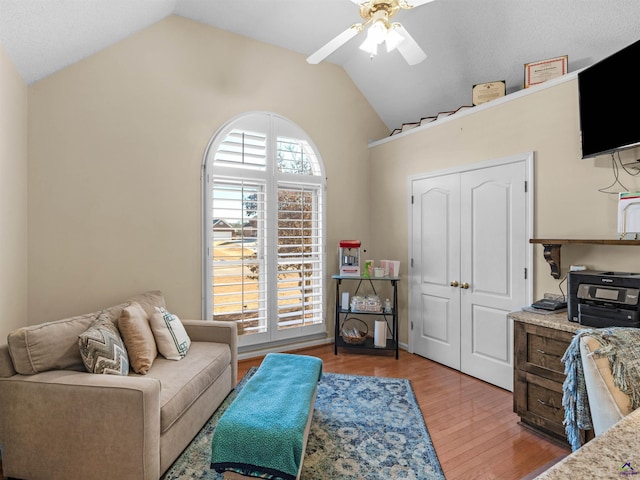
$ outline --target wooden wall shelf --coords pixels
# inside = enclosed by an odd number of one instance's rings
[[[556,279],[560,278],[561,259],[560,252],[561,246],[567,244],[581,244],[604,245],[640,245],[640,239],[530,239],[529,242],[533,244],[542,244],[544,248],[544,257],[551,269],[551,276]]]

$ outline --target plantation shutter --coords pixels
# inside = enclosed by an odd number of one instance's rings
[[[322,267],[323,252],[319,214],[320,195],[317,187],[308,188],[291,186],[279,186],[278,191],[278,213],[277,246],[278,278],[278,328],[322,322]]]
[[[266,283],[267,279],[262,252],[264,248],[264,185],[238,180],[218,180],[213,183],[213,201],[214,211],[224,212],[224,218],[213,218],[213,237],[214,245],[212,258],[213,266],[213,320],[235,321],[238,325],[239,334],[266,331],[267,308],[266,297]]]
[[[300,336],[324,333],[324,266],[325,262],[324,229],[324,176],[321,163],[313,146],[300,129],[289,121],[271,114],[254,114],[232,122],[213,139],[206,154],[205,190],[210,195],[207,210],[211,211],[205,268],[211,277],[205,277],[206,313],[215,320],[232,321],[238,325],[239,345],[266,343]]]

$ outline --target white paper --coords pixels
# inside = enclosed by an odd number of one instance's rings
[[[619,192],[618,215],[618,233],[622,234],[631,233],[636,233],[640,232],[640,192]]]

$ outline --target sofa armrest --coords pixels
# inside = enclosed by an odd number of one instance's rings
[[[594,338],[586,335],[580,338],[580,352],[582,365],[594,432],[596,436],[603,433],[631,412],[631,398],[619,389],[615,384],[608,358],[604,356],[594,356],[592,353],[603,346]]]
[[[100,375],[83,372],[55,370],[29,376],[18,375],[0,379],[0,403],[2,410],[0,417],[0,431],[3,435],[2,455],[3,469],[5,477],[63,479],[75,478],[110,479],[158,479],[160,475],[160,383],[157,379],[131,376]]]
[[[232,379],[233,383],[232,388],[234,388],[237,382],[237,345],[238,341],[237,334],[237,325],[233,322],[229,322],[205,320],[181,320],[191,341],[204,342],[224,343],[230,346],[231,353]]]

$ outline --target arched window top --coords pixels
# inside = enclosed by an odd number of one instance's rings
[[[241,115],[228,122],[213,137],[213,144],[208,147],[207,160],[215,168],[219,167],[270,172],[284,174],[323,177],[322,163],[316,154],[316,150],[308,136],[302,129],[288,120],[275,114],[266,112],[254,112]],[[274,159],[273,165],[269,165],[269,159]]]

